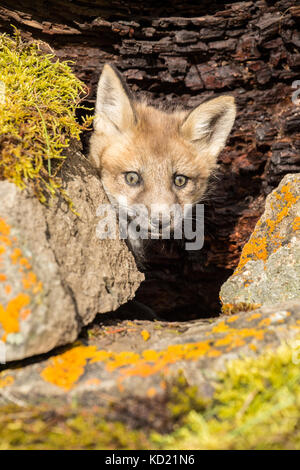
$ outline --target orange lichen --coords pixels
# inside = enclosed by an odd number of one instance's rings
[[[236,329],[231,329],[226,336],[217,340],[215,343],[215,347],[227,346],[227,345],[231,347],[227,351],[231,350],[231,349],[239,347],[245,344],[244,338],[254,337],[253,338],[261,341],[264,337],[264,331],[260,329],[250,328],[246,328],[238,330]]]
[[[271,253],[275,253],[281,246],[283,237],[278,234],[278,228],[283,219],[289,215],[290,209],[299,199],[299,196],[295,196],[292,192],[290,183],[289,183],[281,187],[281,190],[274,193],[276,200],[277,200],[275,208],[273,203],[271,205],[275,215],[274,219],[269,218],[265,220],[268,230],[265,230],[266,234],[260,235],[262,220],[257,223],[256,227],[250,239],[244,246],[239,263],[233,275],[239,274],[250,260],[261,260],[266,261]],[[300,228],[300,218],[296,217],[292,226],[294,231]]]
[[[0,218],[0,244],[1,242],[2,246],[0,245],[1,248],[0,255],[4,253],[6,250],[5,246],[3,246],[3,245],[10,246],[11,246],[11,241],[9,237],[11,230],[11,228],[6,222],[3,218]]]
[[[122,327],[120,328],[106,328],[105,330],[105,334],[114,334],[124,331],[129,331],[125,329],[127,328]]]
[[[134,376],[146,377],[162,371],[166,371],[168,365],[175,363],[181,360],[195,360],[209,351],[210,348],[208,340],[204,342],[183,344],[184,345],[171,345],[165,350],[159,352],[150,350],[144,351],[142,355],[129,351],[123,351],[119,353],[97,350],[95,346],[86,346],[80,345],[62,354],[51,359],[50,365],[45,368],[41,374],[44,380],[62,388],[67,391],[71,389],[83,373],[87,363],[102,362],[106,363],[106,370],[112,372],[118,369],[123,379],[127,377]]]
[[[243,268],[248,262],[248,261],[252,259],[257,260],[261,260],[266,261],[268,257],[267,244],[267,240],[266,236],[256,236],[254,232],[248,243],[244,246],[238,267],[236,269],[234,275],[240,273]]]
[[[66,391],[70,390],[80,377],[83,374],[85,366],[88,360],[95,358],[98,352],[95,346],[85,346],[81,345],[76,347],[75,347],[66,352],[51,359],[51,364],[42,371],[41,376],[47,381],[66,390]]]
[[[10,235],[10,231],[11,229],[10,227],[3,218],[0,217],[0,234],[7,236]]]
[[[34,294],[41,291],[42,289],[42,283],[39,281],[38,280],[36,275],[33,271],[29,271],[23,278],[22,281],[24,289],[29,290],[27,289],[31,289],[32,290]]]
[[[216,349],[211,349],[208,353],[207,355],[209,358],[213,358],[218,357],[223,353],[220,350]]]
[[[22,256],[22,252],[20,248],[15,248],[12,253],[10,257],[11,257],[11,260],[13,264],[17,264],[17,263],[21,257]]]
[[[259,327],[268,326],[271,324],[271,319],[269,318],[265,318],[261,320],[258,325]]]
[[[92,358],[91,356],[90,361],[92,363],[101,361],[105,361],[113,357],[113,353],[104,350],[94,351]]]
[[[222,333],[227,331],[228,329],[229,331],[229,327],[224,321],[220,321],[218,325],[214,326],[211,331],[211,333]]]
[[[14,382],[14,377],[9,375],[7,375],[2,378],[1,376],[0,379],[0,388],[3,388],[12,385]]]
[[[116,379],[120,389],[125,389],[122,385],[123,381],[131,377],[145,378],[157,374],[168,374],[171,365],[179,364],[183,361],[198,361],[201,357],[212,358],[217,358],[225,352],[229,352],[247,345],[252,350],[256,350],[256,346],[252,341],[263,341],[266,333],[271,334],[268,328],[271,316],[268,316],[252,328],[234,328],[234,322],[230,322],[230,318],[219,322],[209,328],[207,339],[199,342],[180,344],[172,344],[161,350],[154,350],[148,349],[139,353],[132,351],[123,351],[119,352],[103,350],[99,350],[94,346],[86,346],[82,345],[76,346],[62,354],[51,359],[50,363],[43,371],[41,375],[45,380],[67,391],[73,387],[84,373],[86,365],[101,362],[106,371],[116,375]],[[262,313],[255,313],[249,316],[250,322],[262,317]],[[211,337],[213,331],[217,336]]]
[[[27,307],[30,302],[30,297],[26,294],[20,293],[13,299],[8,302],[6,308],[0,303],[0,323],[5,333],[1,340],[6,341],[7,334],[19,332],[19,320],[22,310]]]
[[[298,201],[299,197],[294,196],[294,195],[291,191],[291,183],[285,184],[287,185],[282,186],[281,191],[284,195],[283,199],[289,204],[292,205],[296,203]]]
[[[247,342],[243,339],[237,336],[234,336],[231,341],[229,346],[227,347],[226,352],[230,352],[233,348],[238,348],[244,346],[246,343]]]
[[[31,268],[31,266],[27,258],[23,257],[19,260],[20,265],[25,267],[26,269],[30,270]]]
[[[26,320],[31,313],[31,310],[30,309],[27,309],[23,310],[20,314],[20,316],[23,321]]]
[[[135,364],[139,358],[138,354],[131,351],[122,351],[122,352],[115,355],[114,356],[112,360],[107,364],[107,369],[108,371],[112,371],[117,368],[118,368],[132,364]]]
[[[145,350],[147,351],[143,351],[142,356],[145,361],[154,362],[155,362],[159,359],[160,355],[159,352],[158,352],[154,350]]]
[[[91,386],[95,385],[98,385],[102,382],[97,378],[90,378],[92,379],[88,379],[85,383],[85,385],[89,386],[93,385]]]
[[[300,217],[295,217],[295,218],[292,225],[292,229],[295,231],[300,230]]]
[[[227,319],[227,323],[232,323],[238,320],[239,316],[240,315],[234,315],[232,316]]]
[[[249,322],[250,322],[261,317],[263,315],[260,313],[254,313],[246,320]]]
[[[12,288],[11,285],[7,284],[6,286],[5,284],[5,291],[6,295],[8,295],[12,292]]]
[[[142,330],[141,333],[142,338],[143,336],[144,341],[145,341],[149,340],[150,336],[150,333],[146,330]]]
[[[153,398],[157,393],[156,389],[154,387],[150,387],[147,391],[147,397],[149,398]]]
[[[0,242],[9,247],[10,246],[12,245],[12,241],[11,240],[8,236],[4,235],[1,235],[1,232],[0,235]],[[5,252],[5,248],[4,246],[4,250]]]
[[[17,246],[18,241],[16,237],[11,235],[11,229],[4,219],[0,217],[0,254],[5,255],[7,260],[11,265],[16,267],[20,285],[26,292],[22,292],[16,293],[16,288],[18,281],[15,276],[13,278],[14,284],[8,282],[8,274],[0,273],[0,282],[7,282],[4,287],[4,291],[7,297],[5,304],[0,304],[0,325],[4,331],[2,340],[6,340],[8,334],[12,333],[16,333],[20,331],[20,320],[26,320],[32,311],[28,307],[31,302],[31,294],[35,295],[42,290],[42,284],[38,279],[36,275],[31,269],[31,263],[24,255],[20,247]]]

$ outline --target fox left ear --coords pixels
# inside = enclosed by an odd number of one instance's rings
[[[98,83],[94,125],[95,130],[107,134],[111,134],[116,132],[123,132],[132,126],[135,120],[134,110],[132,106],[128,91],[119,74],[111,65],[105,64]]]
[[[181,132],[184,137],[197,145],[201,148],[206,149],[215,160],[224,146],[227,138],[232,128],[236,114],[236,108],[234,98],[230,96],[223,96],[208,101],[200,105],[188,114],[181,127]]]

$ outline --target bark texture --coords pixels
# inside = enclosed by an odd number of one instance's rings
[[[146,279],[136,297],[159,311],[178,317],[208,315],[218,309],[218,289],[236,266],[243,246],[263,211],[265,198],[279,183],[285,174],[300,172],[300,108],[291,98],[296,95],[300,64],[299,39],[300,8],[295,1],[284,0],[276,1],[218,2],[214,1],[191,2],[175,1],[158,2],[118,1],[76,0],[71,3],[54,0],[42,1],[16,0],[12,8],[11,2],[2,1],[0,9],[0,30],[11,31],[11,23],[19,27],[25,36],[41,39],[47,43],[60,58],[74,60],[74,71],[90,88],[89,102],[94,103],[97,81],[104,62],[114,62],[126,78],[131,89],[138,95],[147,95],[156,104],[181,105],[191,108],[209,97],[228,92],[236,97],[239,113],[231,136],[225,149],[220,156],[220,169],[217,181],[213,183],[206,202],[206,239],[204,249],[196,253],[183,251],[178,245],[170,244],[153,246]]]

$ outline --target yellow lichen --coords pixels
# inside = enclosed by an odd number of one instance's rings
[[[3,341],[5,341],[8,334],[15,333],[19,332],[20,324],[19,326],[19,321],[21,314],[22,310],[27,307],[30,302],[30,298],[28,294],[20,293],[16,297],[9,301],[6,307],[0,304],[0,323],[5,333],[2,338]]]
[[[229,330],[229,326],[223,321],[220,321],[216,326],[214,326],[211,332],[214,333],[221,333],[225,332]]]
[[[145,342],[146,341],[150,338],[150,333],[146,330],[142,330],[141,333],[142,336]]]
[[[265,318],[261,320],[258,325],[260,327],[265,326],[269,326],[271,323],[271,319],[269,318]]]
[[[0,218],[0,254],[3,261],[3,257],[7,258],[8,263],[12,265],[13,269],[17,269],[20,277],[20,292],[16,293],[15,288],[17,281],[14,274],[10,284],[7,273],[0,273],[0,281],[5,282],[4,291],[7,297],[7,301],[0,303],[0,326],[4,332],[1,340],[6,341],[8,334],[20,332],[20,320],[25,321],[32,311],[29,307],[31,302],[32,296],[42,291],[42,284],[38,279],[32,268],[30,261],[25,257],[21,249],[18,245],[18,241],[16,237],[11,235],[11,228],[7,222],[2,218]],[[12,287],[14,285],[14,293]]]
[[[251,340],[262,341],[267,330],[263,328],[269,325],[269,317],[263,322],[256,328],[233,328],[223,321],[212,327],[208,333],[210,337],[212,333],[220,335],[200,342],[170,345],[165,349],[158,351],[149,349],[138,353],[131,351],[123,351],[119,352],[99,350],[94,346],[79,345],[66,352],[51,359],[49,364],[40,375],[47,381],[66,390],[70,390],[84,373],[85,367],[88,363],[102,362],[108,372],[117,373],[119,386],[123,391],[122,381],[130,377],[147,377],[159,373],[167,373],[170,365],[186,361],[195,361],[204,356],[211,358],[215,358],[226,352],[239,348],[247,344],[252,345]]]
[[[85,346],[81,345],[51,359],[51,364],[42,371],[41,376],[47,381],[66,390],[67,391],[71,389],[83,373],[88,360],[94,359],[98,352],[95,346]]]
[[[14,377],[10,375],[6,375],[3,377],[0,376],[0,388],[3,388],[12,385],[14,382]]]
[[[250,259],[266,261],[268,257],[267,244],[267,240],[266,236],[256,236],[255,231],[249,241],[244,247],[241,256],[238,267],[236,269],[234,275],[240,273],[243,268],[247,263]]]
[[[152,398],[157,394],[157,390],[153,387],[150,387],[147,391],[147,396],[148,398]]]
[[[279,228],[282,221],[289,215],[291,207],[299,200],[299,196],[295,196],[292,192],[292,186],[290,182],[274,193],[276,200],[277,200],[275,208],[272,204],[272,208],[275,213],[274,219],[269,218],[265,220],[268,229],[264,235],[260,235],[260,232],[262,224],[262,219],[258,222],[254,231],[248,242],[245,245],[242,251],[239,263],[233,275],[239,274],[250,260],[262,260],[265,262],[270,254],[275,252],[282,246],[282,236],[280,236],[277,229]],[[295,231],[300,228],[300,217],[295,217],[292,227]]]
[[[295,217],[294,221],[293,222],[292,227],[294,231],[300,230],[300,217]]]
[[[250,322],[261,317],[263,315],[260,313],[255,313],[253,314],[247,318],[247,321]]]
[[[232,323],[238,320],[239,316],[240,315],[235,315],[231,316],[231,317],[227,319],[227,323]]]

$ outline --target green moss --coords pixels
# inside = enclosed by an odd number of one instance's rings
[[[198,390],[196,386],[189,386],[182,370],[180,372],[176,381],[168,387],[168,393],[169,397],[167,407],[171,413],[174,422],[182,422],[188,414],[190,410],[194,410],[202,413],[207,405],[207,401],[203,400],[199,395]]]
[[[149,448],[150,442],[142,432],[130,430],[122,422],[108,422],[104,420],[103,415],[100,410],[84,410],[72,409],[52,410],[46,407],[28,408],[21,408],[14,406],[10,406],[1,409],[0,418],[0,450],[15,449],[20,450],[24,449],[47,450],[78,449],[82,450],[95,449],[144,449]]]
[[[41,55],[38,42],[24,43],[17,30],[12,38],[5,34],[0,35],[0,140],[0,179],[6,179],[14,183],[21,188],[32,187],[40,200],[44,203],[48,197],[62,191],[60,182],[57,173],[65,157],[64,151],[69,145],[71,138],[79,139],[80,132],[90,124],[90,119],[84,121],[84,125],[79,125],[75,117],[75,113],[87,91],[85,85],[76,78],[67,62],[61,62],[52,55]]]
[[[246,312],[250,311],[255,310],[261,307],[261,304],[256,303],[250,304],[252,303],[241,302],[235,303],[237,304],[227,303],[222,305],[222,313],[225,315],[232,315],[241,312]]]
[[[267,352],[259,357],[236,360],[229,363],[226,371],[219,376],[214,396],[202,412],[191,410],[186,417],[183,426],[179,426],[171,435],[165,435],[153,434],[152,439],[154,445],[162,449],[300,449],[300,377],[299,368],[293,356],[297,351],[288,345],[282,345],[276,352]]]

